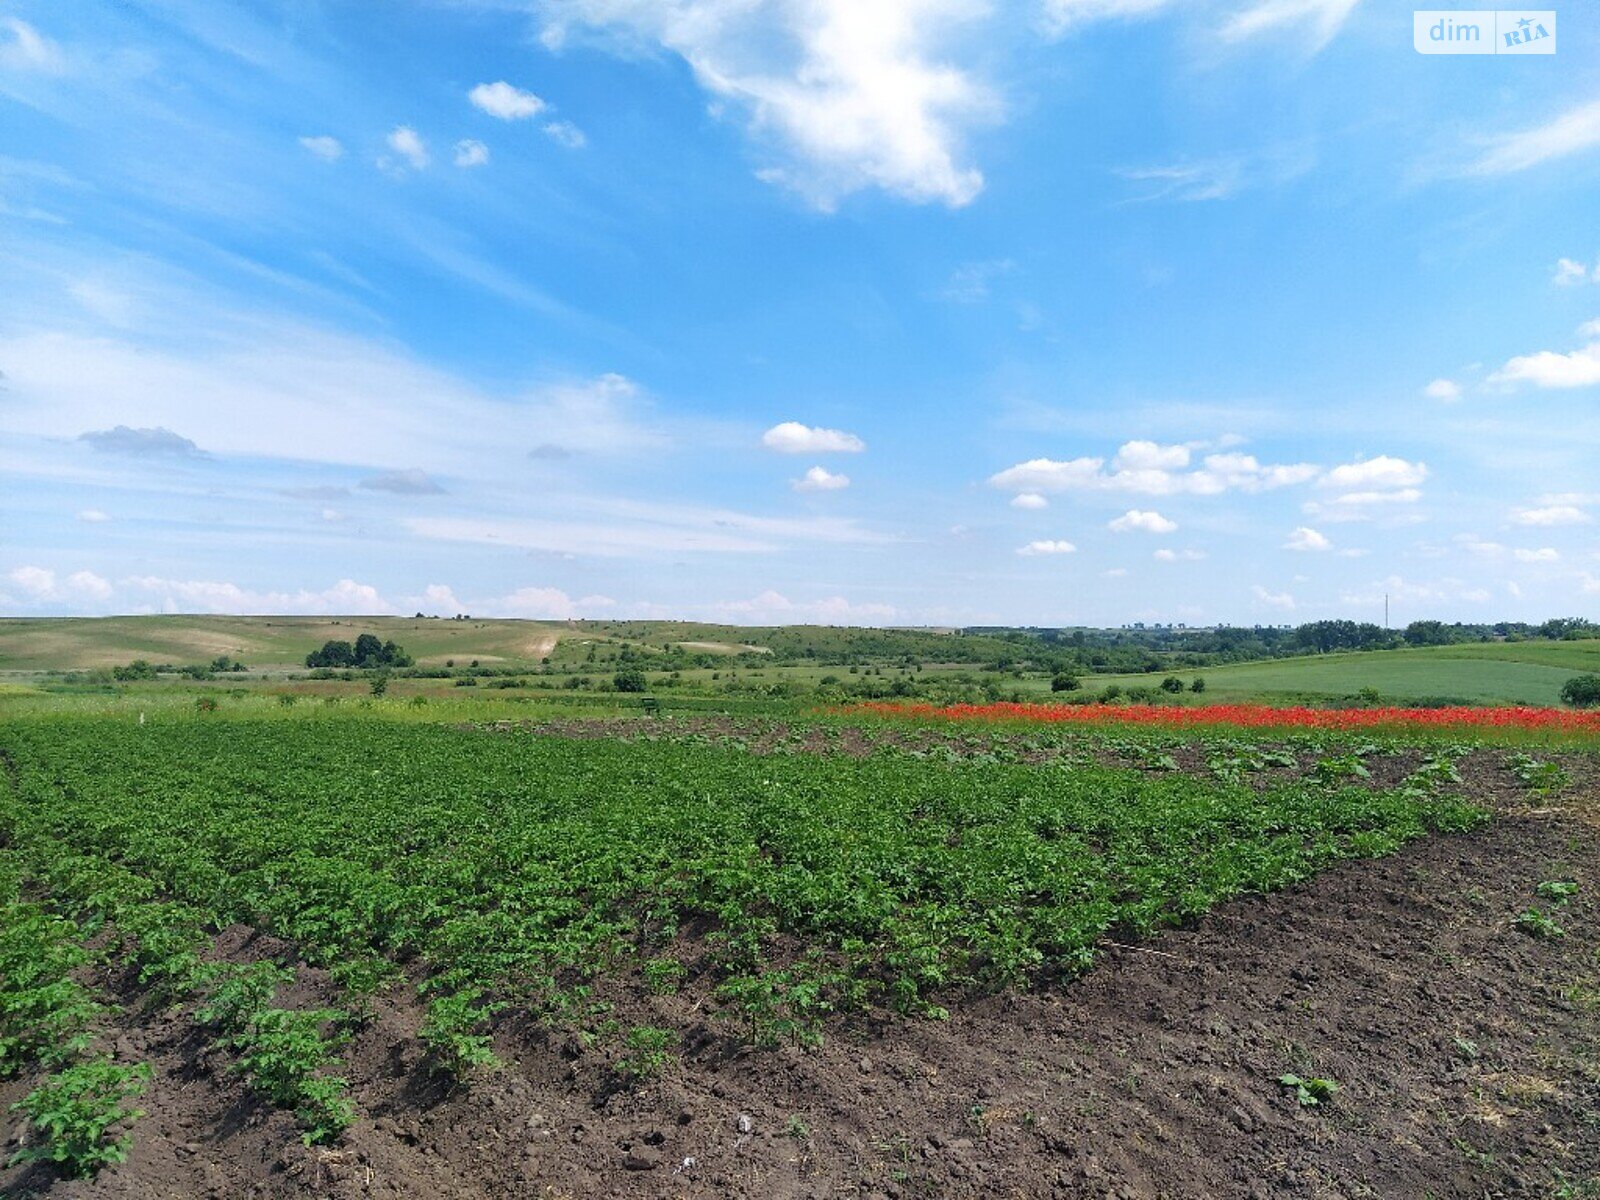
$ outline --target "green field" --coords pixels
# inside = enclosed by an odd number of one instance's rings
[[[1235,700],[1352,696],[1364,689],[1375,689],[1382,698],[1396,701],[1448,697],[1471,701],[1558,707],[1562,683],[1577,673],[1600,672],[1600,640],[1564,642],[1491,643],[1297,657],[1183,671],[1185,681],[1198,674],[1206,680],[1206,699]],[[1151,675],[1124,675],[1085,678],[1086,688],[1150,686]]]
[[[504,1004],[617,1049],[623,1075],[647,1076],[675,1056],[688,1031],[665,1026],[633,997],[674,994],[692,975],[709,1001],[702,1019],[752,1046],[817,1042],[825,1015],[842,1009],[931,1016],[965,990],[1021,986],[1086,970],[1109,935],[1127,938],[1193,919],[1228,897],[1287,886],[1340,859],[1384,854],[1432,830],[1472,828],[1484,814],[1436,788],[1446,775],[1419,771],[1407,787],[1354,786],[1347,765],[1256,789],[1239,780],[1073,763],[1025,765],[983,757],[794,753],[763,756],[698,737],[582,740],[389,721],[378,715],[220,720],[191,712],[154,717],[13,719],[0,729],[0,1072],[66,1067],[136,1084],[130,1065],[85,1056],[98,1009],[72,972],[89,958],[79,941],[109,927],[143,984],[167,1004],[182,1004],[262,1096],[296,1112],[310,1141],[334,1141],[355,1118],[327,1029],[353,1028],[375,990],[417,986],[428,1007],[420,1035],[439,1068],[464,1078],[490,1062],[488,1019]],[[217,963],[213,939],[240,924],[286,939],[304,962],[330,969],[343,990],[339,1009],[297,1010],[274,1002],[294,971],[277,962]]]

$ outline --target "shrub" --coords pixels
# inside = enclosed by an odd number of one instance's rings
[[[1198,694],[1204,692],[1206,687],[1205,680],[1201,677],[1196,677],[1190,686],[1190,692]]]
[[[1184,685],[1181,679],[1175,676],[1169,676],[1164,679],[1160,685],[1162,691],[1172,694],[1181,693],[1184,689]]]
[[[1078,677],[1070,672],[1059,672],[1051,679],[1051,692],[1063,692],[1076,691],[1080,685]]]
[[[613,680],[615,688],[618,692],[634,693],[644,693],[647,689],[647,682],[646,677],[642,671],[635,669],[628,669],[616,673]]]
[[[1588,708],[1600,705],[1600,676],[1592,673],[1574,676],[1566,681],[1561,690],[1561,699],[1573,708]]]

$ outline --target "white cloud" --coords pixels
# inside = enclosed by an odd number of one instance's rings
[[[1535,549],[1517,549],[1512,553],[1516,561],[1524,563],[1539,563],[1559,561],[1560,557],[1558,551],[1553,548],[1546,547]]]
[[[1111,568],[1102,572],[1103,577],[1108,578],[1123,578],[1127,577],[1129,573],[1126,568]]]
[[[1563,257],[1558,260],[1552,276],[1552,282],[1558,286],[1574,286],[1589,282],[1600,282],[1600,261],[1592,272],[1583,262]]]
[[[0,68],[57,72],[65,67],[65,59],[57,45],[31,24],[14,17],[0,18],[0,31],[4,31],[9,37],[0,36]]]
[[[1017,550],[1017,554],[1023,556],[1043,556],[1075,553],[1077,547],[1069,541],[1063,540],[1037,540],[1029,543]]]
[[[316,136],[303,136],[298,139],[300,145],[316,157],[328,162],[338,161],[345,153],[344,145],[336,138],[328,135],[318,135]]]
[[[1286,591],[1282,592],[1273,592],[1258,584],[1253,586],[1252,592],[1258,601],[1270,607],[1288,610],[1293,610],[1296,606],[1294,597]]]
[[[454,165],[460,168],[470,168],[485,165],[490,161],[490,152],[486,144],[475,139],[463,139],[456,143],[454,149]]]
[[[1529,383],[1541,388],[1571,388],[1589,386],[1600,383],[1600,339],[1566,354],[1552,351],[1540,351],[1529,355],[1515,356],[1489,377],[1489,382],[1509,384]]]
[[[617,35],[624,53],[652,42],[683,58],[703,88],[718,100],[712,111],[742,113],[750,134],[781,162],[757,173],[762,178],[791,188],[825,211],[852,192],[876,187],[915,202],[969,203],[984,186],[980,171],[961,162],[964,134],[996,113],[997,102],[987,87],[948,59],[952,50],[972,55],[974,40],[961,37],[961,27],[987,10],[974,0],[607,0],[568,0],[550,7],[553,17],[543,40],[558,47],[572,27],[588,27]]]
[[[1600,340],[1600,317],[1586,322],[1579,326],[1577,332],[1579,337]]]
[[[1010,259],[1002,259],[964,263],[955,269],[938,293],[940,299],[953,303],[976,304],[988,299],[990,294],[990,284],[995,279],[1011,273],[1016,269],[1016,264]]]
[[[1102,491],[1158,496],[1182,494],[1215,495],[1230,490],[1257,492],[1307,482],[1316,477],[1320,469],[1311,464],[1263,465],[1252,456],[1234,451],[1207,455],[1198,469],[1192,469],[1193,445],[1166,445],[1137,439],[1121,445],[1107,470],[1103,458],[1081,457],[1070,460],[1032,459],[997,473],[988,480],[992,487],[1021,492],[1056,493],[1071,491]]]
[[[1322,481],[1329,488],[1372,491],[1415,487],[1426,481],[1429,472],[1425,464],[1385,455],[1337,466],[1327,472]]]
[[[269,614],[386,615],[396,611],[372,586],[344,578],[324,591],[255,592],[228,581],[171,579],[154,576],[137,576],[118,581],[119,588],[141,595],[161,611],[210,613],[240,615]]]
[[[717,603],[709,606],[709,612],[717,618],[743,624],[782,624],[805,623],[846,624],[881,624],[893,620],[899,611],[891,605],[876,603],[855,603],[841,596],[828,597],[813,601],[794,601],[774,590],[767,590],[750,599]]]
[[[1037,493],[1029,492],[1017,494],[1010,502],[1011,507],[1026,510],[1040,510],[1048,508],[1049,502],[1047,498]]]
[[[1567,504],[1556,504],[1540,507],[1515,509],[1510,516],[1512,523],[1523,526],[1546,527],[1566,526],[1588,524],[1592,518],[1578,506]]]
[[[80,570],[61,578],[51,569],[30,565],[13,568],[6,576],[7,581],[23,595],[25,603],[30,606],[49,605],[75,609],[93,606],[110,598],[113,588],[107,580],[89,570]]]
[[[765,447],[783,453],[797,454],[808,453],[852,453],[865,451],[865,443],[856,435],[838,430],[807,426],[790,420],[774,426],[763,433],[762,442]]]
[[[1173,0],[1044,0],[1042,19],[1047,32],[1055,37],[1094,22],[1113,19],[1133,20],[1155,16],[1171,6]]]
[[[488,114],[502,120],[508,121],[532,118],[546,109],[546,103],[535,94],[516,87],[503,80],[492,83],[478,84],[469,91],[468,98],[473,105]]]
[[[1164,471],[1177,470],[1188,466],[1191,456],[1190,448],[1183,445],[1161,445],[1151,441],[1135,440],[1122,444],[1111,464],[1116,471]]]
[[[361,480],[357,486],[366,490],[383,492],[398,495],[444,495],[445,489],[418,467],[387,472]]]
[[[1160,535],[1169,534],[1177,530],[1179,525],[1155,511],[1129,510],[1124,515],[1109,522],[1107,527],[1114,532],[1123,533],[1136,531]]]
[[[1301,526],[1293,530],[1283,548],[1294,551],[1311,552],[1327,551],[1332,548],[1332,542],[1324,535],[1311,527]]]
[[[1468,553],[1478,557],[1487,558],[1498,558],[1505,553],[1506,547],[1501,544],[1483,539],[1474,534],[1466,533],[1455,536],[1454,541]]]
[[[1207,558],[1207,554],[1203,551],[1190,548],[1176,550],[1163,548],[1155,551],[1152,556],[1155,560],[1163,562],[1196,561],[1201,561]]]
[[[429,584],[424,590],[423,594],[420,598],[420,610],[433,614],[454,616],[471,612],[456,596],[450,586],[442,584]]]
[[[791,482],[791,486],[798,491],[828,491],[841,490],[849,487],[850,479],[846,475],[839,473],[831,473],[821,466],[814,466],[806,471],[802,477]]]
[[[414,169],[420,171],[429,165],[430,157],[425,143],[415,130],[408,126],[401,125],[394,128],[386,138],[386,143],[393,152],[403,158]]]
[[[594,615],[598,611],[614,608],[616,603],[612,598],[598,595],[583,597],[575,600],[559,588],[527,586],[517,589],[506,596],[474,603],[470,611],[476,615],[539,620],[565,620]]]
[[[1313,49],[1320,49],[1336,36],[1360,0],[1260,0],[1235,14],[1222,26],[1221,35],[1225,41],[1235,42],[1288,29],[1297,29],[1305,34]]]
[[[1568,110],[1542,125],[1499,136],[1491,141],[1488,149],[1467,168],[1468,173],[1494,175],[1520,171],[1600,145],[1600,99]]]
[[[547,123],[542,127],[545,134],[558,143],[568,149],[580,149],[587,145],[587,136],[578,126],[569,121],[562,120]]]
[[[1439,378],[1430,382],[1423,390],[1423,395],[1428,398],[1446,402],[1452,402],[1459,399],[1461,394],[1461,387],[1453,381],[1445,378]]]
[[[75,515],[79,521],[90,523],[99,523],[111,520],[109,515],[100,509],[85,509],[80,511]]]

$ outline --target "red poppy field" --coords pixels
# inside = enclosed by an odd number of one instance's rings
[[[1122,705],[997,703],[941,705],[870,702],[852,706],[844,711],[920,721],[935,720],[1097,725],[1126,725],[1178,729],[1203,729],[1209,727],[1351,731],[1369,730],[1402,731],[1409,729],[1475,731],[1501,730],[1577,734],[1600,734],[1600,712],[1526,707],[1396,707],[1344,708],[1280,707],[1249,703],[1197,705]]]

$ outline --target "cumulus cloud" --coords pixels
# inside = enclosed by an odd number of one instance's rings
[[[1461,392],[1460,386],[1453,381],[1446,378],[1439,378],[1432,381],[1423,388],[1423,395],[1428,398],[1446,402],[1452,402],[1460,398]]]
[[[543,126],[544,133],[560,145],[568,149],[575,150],[580,149],[587,145],[587,136],[578,126],[569,121],[561,120],[547,123]]]
[[[503,80],[492,83],[480,83],[468,92],[469,101],[482,111],[501,120],[510,121],[535,117],[546,108],[545,102],[533,93],[516,87]]]
[[[327,135],[318,135],[314,136],[303,136],[298,139],[300,145],[316,157],[328,162],[336,161],[343,157],[345,150],[343,145],[337,138]]]
[[[849,476],[839,473],[832,473],[820,466],[814,466],[806,471],[801,478],[791,481],[791,485],[796,491],[810,492],[833,491],[848,488],[850,484]]]
[[[1291,533],[1283,548],[1294,551],[1309,552],[1317,552],[1326,551],[1332,548],[1332,542],[1324,535],[1311,527],[1301,526],[1295,528]]]
[[[865,443],[856,435],[838,430],[809,426],[789,420],[772,427],[763,434],[762,443],[766,448],[783,453],[797,454],[808,453],[854,453],[866,450]]]
[[[240,615],[269,614],[349,615],[388,615],[396,610],[372,586],[344,578],[324,591],[253,591],[230,581],[173,579],[156,576],[136,576],[118,581],[119,589],[142,597],[146,604],[165,612],[189,612]]]
[[[1328,487],[1346,490],[1387,490],[1418,486],[1428,478],[1428,468],[1423,464],[1385,455],[1337,466],[1326,473],[1323,481]]]
[[[1511,513],[1510,520],[1515,524],[1523,526],[1546,527],[1569,526],[1590,523],[1591,517],[1583,509],[1571,504],[1552,504],[1546,506],[1516,509]]]
[[[1013,507],[1024,510],[1040,510],[1048,508],[1049,502],[1047,498],[1037,493],[1031,492],[1023,492],[1013,497],[1009,504]]]
[[[398,495],[432,495],[443,494],[446,490],[419,468],[412,468],[388,472],[366,478],[360,481],[358,485],[362,489]]]
[[[1069,541],[1063,540],[1035,540],[1018,549],[1017,553],[1022,556],[1041,556],[1067,554],[1073,553],[1077,550],[1075,545]]]
[[[1513,357],[1489,377],[1489,382],[1510,385],[1527,383],[1539,388],[1560,389],[1583,387],[1600,384],[1600,339],[1566,353],[1547,350]],[[1589,325],[1584,325],[1586,336],[1595,336]]]
[[[1141,510],[1128,510],[1125,514],[1109,522],[1107,528],[1117,533],[1142,532],[1161,535],[1169,534],[1178,530],[1178,525],[1158,512]]]
[[[1542,563],[1559,561],[1560,556],[1557,550],[1553,548],[1545,547],[1544,548],[1530,549],[1519,548],[1513,552],[1513,556],[1516,561],[1524,563]]]
[[[1252,592],[1258,601],[1270,607],[1286,610],[1293,610],[1296,606],[1295,598],[1288,591],[1274,592],[1261,585],[1253,585]]]
[[[194,442],[164,427],[138,428],[119,425],[109,430],[91,431],[80,434],[78,440],[86,443],[97,452],[139,457],[164,458],[201,458],[206,457]]]
[[[485,616],[506,617],[526,619],[559,620],[576,619],[614,608],[617,602],[609,597],[597,595],[574,599],[561,589],[552,587],[525,586],[517,589],[505,596],[475,603],[470,611]]]
[[[1491,140],[1488,149],[1467,167],[1467,174],[1496,175],[1521,171],[1595,147],[1600,144],[1600,99],[1572,108],[1537,126],[1501,135]]]
[[[888,622],[897,618],[898,610],[891,605],[876,603],[855,603],[839,595],[811,601],[795,601],[774,590],[767,590],[750,599],[722,602],[710,606],[710,612],[718,618],[742,624],[787,624],[806,623],[874,625]]]
[[[1155,560],[1168,563],[1184,561],[1186,562],[1201,561],[1207,558],[1205,551],[1189,548],[1178,550],[1163,548],[1154,551],[1152,556]]]
[[[1263,464],[1251,455],[1231,451],[1206,455],[1196,468],[1193,446],[1184,444],[1165,445],[1143,439],[1123,443],[1108,465],[1103,458],[1086,456],[1068,460],[1032,459],[990,476],[990,485],[1005,490],[1043,494],[1076,491],[1118,492],[1157,496],[1182,494],[1215,495],[1231,490],[1258,492],[1307,482],[1318,476],[1319,468],[1312,464]]]
[[[771,155],[774,164],[758,172],[762,179],[791,188],[825,211],[853,192],[875,187],[909,200],[960,206],[970,202],[984,186],[981,172],[963,162],[962,142],[969,131],[997,113],[996,97],[971,72],[949,61],[950,51],[972,52],[972,40],[959,40],[961,27],[986,9],[972,0],[746,0],[568,0],[548,6],[552,17],[543,37],[547,45],[559,46],[573,30],[608,33],[623,53],[654,44],[682,58],[701,86],[717,100],[714,111],[742,116],[749,134]]]
[[[81,570],[60,578],[54,570],[31,565],[24,565],[13,569],[5,576],[8,583],[22,594],[24,603],[30,606],[54,605],[72,608],[91,606],[110,597],[112,588],[109,582],[93,572]]]
[[[454,149],[454,165],[460,168],[469,168],[486,165],[490,160],[489,148],[482,142],[475,139],[463,139],[456,143]]]
[[[408,164],[412,169],[420,171],[428,166],[431,160],[425,142],[412,127],[402,125],[394,128],[386,138],[386,143],[391,150]]]

